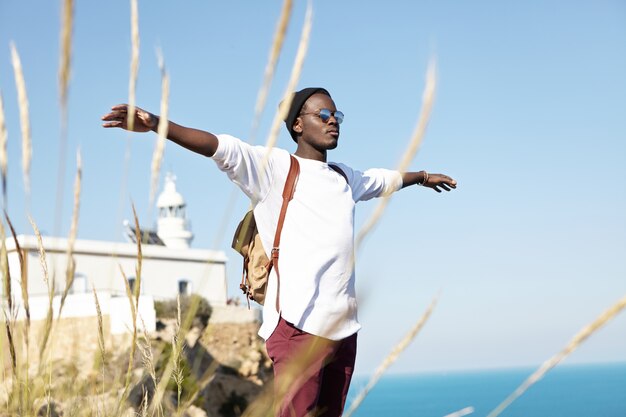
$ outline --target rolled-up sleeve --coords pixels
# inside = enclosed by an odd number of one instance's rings
[[[263,199],[267,193],[271,185],[272,173],[271,175],[272,166],[271,159],[266,156],[267,148],[260,146],[253,146],[244,142],[239,139],[229,135],[222,134],[217,136],[218,140],[218,149],[212,157],[220,170],[226,173],[231,180],[252,200],[253,204]]]
[[[388,196],[402,188],[403,181],[400,172],[393,170],[378,168],[369,169],[363,172],[353,169],[343,164],[336,164],[345,172],[352,190],[354,202],[371,200],[372,198]]]

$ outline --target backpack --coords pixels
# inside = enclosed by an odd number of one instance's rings
[[[272,249],[269,258],[264,248],[257,228],[253,210],[249,210],[240,222],[233,237],[232,248],[243,256],[243,267],[240,288],[247,298],[248,306],[251,299],[259,304],[264,305],[268,280],[272,268],[276,268],[277,286],[276,311],[280,311],[279,299],[280,291],[280,276],[278,266],[280,239],[288,205],[293,197],[300,171],[299,164],[296,158],[290,155],[290,167],[283,191],[283,202],[277,225]],[[334,165],[328,165],[338,173],[349,183],[346,175],[341,169]]]
[[[262,305],[264,304],[268,280],[272,267],[276,268],[276,274],[279,281],[278,265],[280,238],[288,204],[292,200],[299,173],[299,164],[296,158],[290,155],[290,167],[283,191],[283,202],[276,229],[273,247],[270,253],[271,259],[267,255],[262,243],[255,221],[253,210],[248,211],[237,227],[231,247],[243,256],[243,268],[240,288],[247,297],[248,301],[252,300]],[[276,306],[277,311],[280,311],[279,304],[279,293],[277,293]]]

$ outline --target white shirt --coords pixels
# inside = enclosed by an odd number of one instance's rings
[[[347,175],[348,182],[324,162],[296,157],[300,165],[300,172],[293,199],[289,203],[281,236],[279,264],[280,276],[280,314],[276,310],[277,279],[273,268],[269,278],[263,314],[263,323],[259,331],[261,337],[267,340],[276,327],[280,315],[297,328],[312,334],[334,340],[341,340],[357,332],[361,327],[357,319],[354,264],[354,209],[356,202],[390,194],[402,188],[402,178],[399,172],[385,169],[372,169],[361,172],[339,163],[335,164]],[[219,146],[212,158],[229,177],[252,200],[257,227],[266,252],[272,248],[278,218],[282,204],[282,193],[290,165],[289,152],[275,148],[267,155],[267,147],[253,146],[229,135],[218,135]]]

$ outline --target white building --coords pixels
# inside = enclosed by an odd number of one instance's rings
[[[156,232],[141,230],[142,257],[139,311],[149,331],[155,329],[154,300],[172,299],[179,295],[197,294],[207,299],[214,310],[213,321],[249,321],[258,318],[258,312],[233,312],[231,306],[227,306],[226,257],[223,251],[189,248],[193,237],[185,213],[185,202],[181,194],[176,191],[175,178],[167,174],[164,189],[156,201],[159,212]],[[74,280],[63,310],[63,317],[75,317],[96,316],[92,287],[96,289],[104,314],[110,313],[112,333],[123,332],[130,321],[125,279],[133,289],[137,281],[137,247],[134,228],[125,221],[127,238],[132,241],[126,243],[76,239],[73,253],[75,264]],[[37,237],[18,234],[17,239],[24,262],[24,272],[27,276],[31,319],[36,320],[45,318],[48,306],[48,289],[40,259]],[[46,256],[49,283],[54,282],[55,303],[65,287],[68,243],[67,239],[43,236],[42,240]],[[20,255],[13,238],[9,237],[6,242],[15,305],[24,305],[20,289],[21,273]],[[18,317],[23,315],[22,308]]]

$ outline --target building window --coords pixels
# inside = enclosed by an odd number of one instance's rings
[[[132,294],[133,292],[133,295],[135,290],[136,278],[134,277],[128,277],[128,283]]]
[[[80,273],[75,273],[74,277],[70,291],[71,294],[78,294],[87,293],[88,289],[87,275]]]
[[[191,283],[187,280],[182,279],[178,281],[178,294],[181,295],[190,295],[191,293]]]

